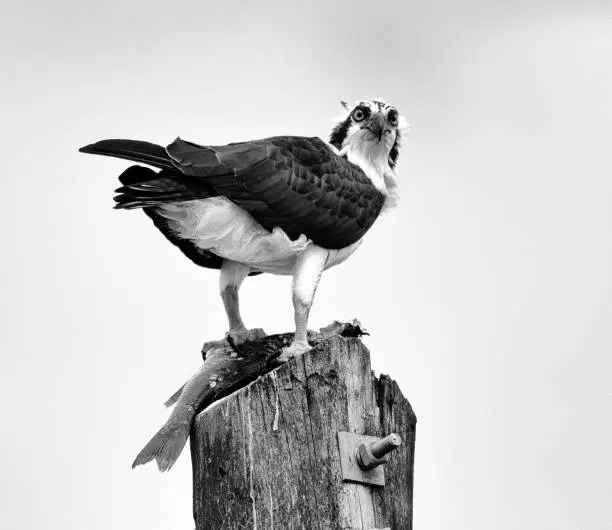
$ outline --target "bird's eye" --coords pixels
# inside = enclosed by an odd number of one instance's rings
[[[398,114],[396,110],[391,110],[388,114],[388,122],[392,125],[397,125],[398,121]]]
[[[360,107],[359,107],[354,110],[353,114],[353,118],[356,122],[360,122],[364,119],[366,115],[364,110]]]

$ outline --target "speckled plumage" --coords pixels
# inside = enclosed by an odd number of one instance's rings
[[[178,138],[164,150],[174,170],[167,169],[168,164],[158,173],[140,166],[132,166],[119,177],[123,186],[117,189],[116,208],[144,208],[160,230],[168,237],[169,233],[153,208],[161,204],[200,199],[220,195],[224,196],[251,214],[260,225],[269,230],[278,226],[293,240],[304,234],[316,244],[325,248],[338,249],[351,245],[362,238],[380,213],[385,197],[372,183],[360,168],[334,152],[329,145],[318,138],[286,136],[219,146],[201,146]],[[123,140],[105,140],[82,148],[83,152],[105,154],[110,144],[117,151]],[[126,159],[129,154],[125,148],[120,154]],[[216,260],[210,260],[210,265],[218,269]]]
[[[339,249],[351,245],[362,238],[380,213],[384,202],[384,195],[376,188],[359,167],[333,152],[327,144],[318,138],[292,137],[287,136],[214,147],[200,146],[178,139],[167,147],[167,152],[184,175],[194,177],[250,213],[260,225],[270,231],[278,225],[293,241],[303,234],[322,248]]]

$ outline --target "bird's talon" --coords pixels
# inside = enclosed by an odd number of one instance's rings
[[[289,361],[292,358],[303,354],[313,349],[313,347],[306,343],[293,342],[290,346],[282,348],[279,358],[280,361],[285,362]]]

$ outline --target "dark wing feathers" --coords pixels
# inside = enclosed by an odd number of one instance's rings
[[[292,137],[284,136],[220,146],[201,146],[178,138],[165,149],[154,144],[129,140],[106,140],[81,148],[82,152],[119,157],[151,165],[163,170],[157,173],[147,168],[136,166],[127,169],[119,178],[123,186],[118,189],[117,208],[143,208],[168,238],[168,230],[150,207],[164,203],[206,198],[218,195],[225,196],[247,211],[266,229],[282,228],[292,240],[303,234],[322,247],[333,249],[343,248],[361,239],[380,213],[384,202],[384,195],[376,188],[359,167],[336,154],[327,144],[318,138]]]
[[[279,225],[293,240],[302,233],[324,248],[343,248],[361,239],[380,213],[385,197],[371,182],[359,167],[338,156],[320,138],[288,137],[274,137],[269,139],[219,146],[201,146],[178,139],[166,149],[178,169],[186,175],[204,180],[220,195],[225,196],[249,212],[268,231]]]
[[[107,139],[83,147],[79,149],[80,152],[110,156],[147,164],[162,169],[174,169],[172,162],[164,148],[156,144],[141,141],[118,139]]]

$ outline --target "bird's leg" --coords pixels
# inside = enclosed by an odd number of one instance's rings
[[[224,260],[222,264],[220,278],[220,292],[228,320],[229,328],[224,341],[217,341],[206,343],[205,347],[210,346],[215,347],[217,342],[227,345],[227,337],[229,336],[236,345],[246,342],[260,339],[266,336],[265,332],[261,328],[257,328],[249,330],[245,327],[240,314],[238,292],[241,285],[250,272],[250,268],[242,264],[228,260]]]
[[[220,281],[220,293],[229,323],[229,333],[236,331],[242,331],[246,330],[240,314],[238,292],[241,285],[249,272],[249,268],[243,265],[228,260],[224,260],[221,268]]]
[[[292,357],[309,351],[311,348],[307,340],[307,331],[308,317],[319,280],[328,260],[329,251],[311,243],[298,258],[293,271],[292,290],[296,330],[293,343],[282,351],[280,359],[285,361]]]

